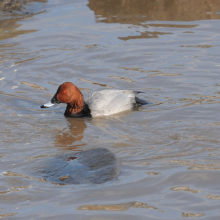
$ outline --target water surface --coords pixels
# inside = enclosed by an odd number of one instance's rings
[[[193,218],[215,220],[220,218],[220,187],[219,137],[220,115],[219,109],[220,99],[219,63],[220,33],[219,25],[220,13],[220,0],[141,1],[91,0],[72,1],[48,0],[28,3],[22,11],[10,13],[1,11],[0,20],[0,93],[1,97],[0,108],[0,138],[1,142],[0,159],[1,168],[0,183],[0,216],[4,219],[124,219],[176,219]],[[98,89],[110,88],[139,90],[145,92],[141,97],[151,103],[136,110],[125,112],[111,117],[76,119],[67,118],[63,116],[65,105],[58,105],[49,109],[40,109],[40,106],[52,98],[58,86],[65,81],[71,81],[79,87],[85,96]],[[119,177],[103,184],[81,184],[59,185],[43,179],[38,174],[41,166],[58,155],[90,149],[103,146],[116,154],[121,159],[121,171]]]

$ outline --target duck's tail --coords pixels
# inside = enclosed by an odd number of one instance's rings
[[[144,93],[146,92],[138,91],[133,91],[135,95],[139,94],[140,93]]]
[[[141,99],[137,97],[135,97],[136,104],[135,102],[135,104],[136,106],[141,105],[146,105],[149,103],[145,100]]]

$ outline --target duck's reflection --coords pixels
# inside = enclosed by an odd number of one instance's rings
[[[84,143],[80,142],[83,138],[84,131],[87,127],[86,123],[85,122],[85,118],[67,118],[66,116],[65,120],[67,121],[68,125],[68,129],[65,129],[57,135],[56,134],[55,141],[55,146],[63,148],[65,150],[75,150],[80,146],[86,145]]]
[[[61,151],[58,155],[46,161],[41,170],[41,176],[48,181],[58,184],[70,184],[95,183],[97,184],[106,182],[115,178],[119,175],[120,169],[120,162],[116,155],[109,150],[105,148],[95,148],[87,150],[83,150],[82,146],[87,144],[81,142],[84,136],[84,132],[87,127],[86,121],[91,119],[85,118],[65,118],[68,124],[68,128],[63,130],[62,132],[55,136],[55,146],[61,148],[66,151]]]

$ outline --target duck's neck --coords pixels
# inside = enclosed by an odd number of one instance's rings
[[[66,116],[70,116],[72,115],[81,113],[82,109],[83,111],[84,105],[84,100],[82,95],[80,91],[80,94],[76,94],[78,95],[73,97],[73,101],[72,102],[67,104],[66,110],[64,114]]]

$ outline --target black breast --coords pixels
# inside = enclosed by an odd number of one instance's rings
[[[85,104],[83,110],[77,113],[74,113],[67,117],[91,117],[91,112],[87,104]]]

